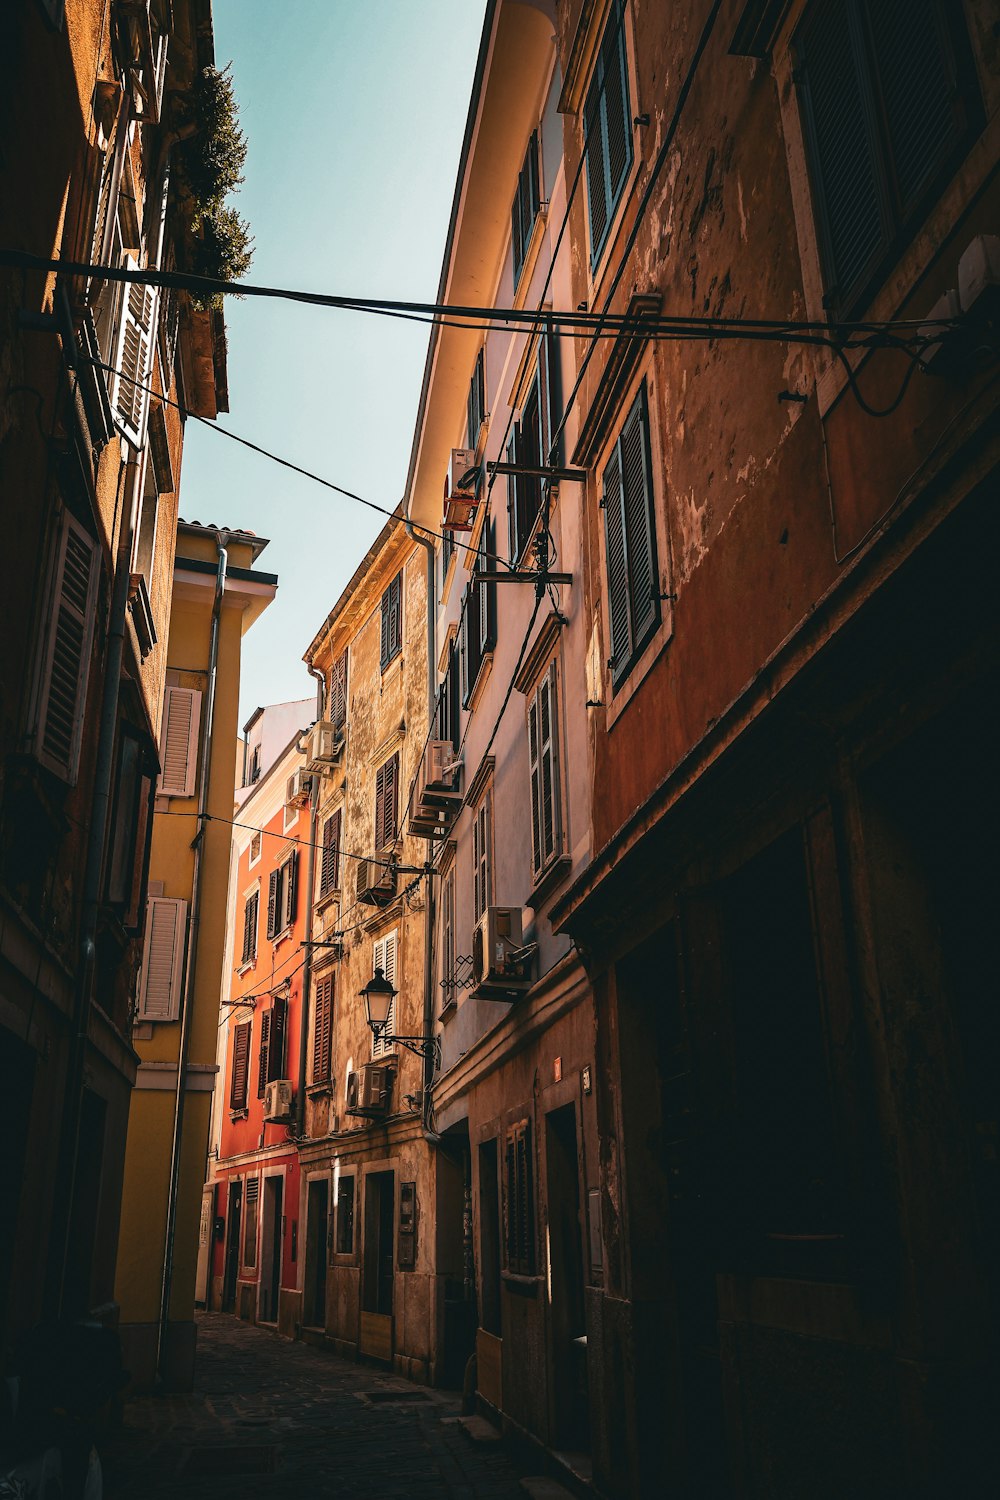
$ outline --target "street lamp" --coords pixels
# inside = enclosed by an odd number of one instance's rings
[[[366,1002],[367,1019],[375,1040],[381,1040],[383,1045],[399,1044],[423,1058],[432,1058],[437,1065],[440,1061],[440,1040],[436,1037],[408,1037],[387,1033],[390,1009],[397,992],[380,967],[376,967],[372,980],[359,992]]]

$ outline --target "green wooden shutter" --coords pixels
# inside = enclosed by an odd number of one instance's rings
[[[637,653],[648,639],[659,618],[658,580],[651,479],[649,471],[648,422],[645,385],[643,385],[627,419],[620,438],[623,505],[628,567],[630,629],[632,654]]]
[[[623,498],[620,446],[616,444],[604,472],[603,481],[603,503],[605,519],[607,575],[612,672],[616,676],[622,673],[631,656],[631,641],[629,623],[628,577],[625,528],[622,502]]]

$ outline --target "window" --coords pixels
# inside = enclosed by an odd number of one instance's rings
[[[484,662],[496,645],[497,633],[497,584],[487,580],[479,583],[470,581],[465,592],[461,621],[462,699],[465,706],[469,705]],[[475,556],[475,571],[485,574],[495,571],[492,559],[496,556],[496,523],[489,517],[484,525],[481,544]]]
[[[505,1176],[506,1242],[507,1270],[514,1274],[533,1275],[535,1270],[533,1182],[530,1121],[526,1119],[507,1129],[506,1137]]]
[[[292,852],[269,876],[267,939],[273,939],[291,927],[295,916],[297,889],[297,852]]]
[[[518,181],[517,190],[511,207],[511,236],[513,267],[513,285],[517,287],[535,221],[540,206],[538,134],[536,130],[531,136]]]
[[[354,1249],[355,1179],[353,1175],[345,1176],[341,1175],[337,1183],[336,1210],[336,1253],[341,1254],[352,1254]]]
[[[624,679],[659,624],[660,613],[659,584],[649,444],[647,396],[644,382],[634,402],[603,473],[601,503],[604,508],[612,678],[615,688]]]
[[[87,532],[67,513],[63,516],[53,571],[53,599],[41,648],[38,697],[35,718],[35,751],[40,762],[72,785],[77,775],[92,646],[99,572],[97,545]]]
[[[175,1021],[179,1015],[187,904],[186,900],[162,897],[150,897],[147,903],[143,958],[140,978],[137,1020],[149,1022]]]
[[[460,714],[461,710],[458,651],[454,638],[449,645],[448,663],[443,681],[439,689],[436,726],[438,739],[450,742],[457,752],[460,742]]]
[[[195,793],[198,738],[200,721],[201,692],[195,689],[167,685],[164,691],[160,746],[162,767],[158,788],[159,795],[190,797]]]
[[[960,6],[945,0],[914,0],[908,5],[868,5],[859,0],[813,0],[795,37],[796,73],[803,109],[806,145],[820,237],[827,306],[843,317],[854,313],[980,126],[981,114]]]
[[[442,531],[441,562],[441,592],[443,597],[445,584],[451,560],[455,553],[456,547],[454,532],[448,528]]]
[[[134,447],[141,447],[144,433],[155,330],[156,292],[154,288],[137,283],[128,283],[123,289],[115,349],[111,361],[115,372],[111,377],[110,401],[120,427]],[[125,268],[134,271],[140,269],[138,261],[131,256],[125,256]]]
[[[262,843],[262,834],[258,832],[252,836],[250,843],[248,867],[251,868],[260,862]]]
[[[257,1251],[257,1225],[260,1179],[256,1175],[246,1179],[243,1251],[243,1265],[255,1267]]]
[[[230,1106],[233,1111],[246,1111],[248,1096],[249,1060],[252,1022],[239,1023],[233,1030],[233,1057],[230,1092]]]
[[[290,830],[295,826],[298,820],[300,810],[298,804],[286,802],[283,807],[283,832],[287,833]]]
[[[381,622],[380,665],[383,672],[402,649],[401,618],[402,573],[398,573],[383,593],[381,603]]]
[[[323,822],[319,893],[320,898],[327,896],[339,886],[339,868],[342,809],[338,808]]]
[[[399,755],[398,751],[377,769],[376,778],[375,832],[375,851],[381,851],[395,844],[397,831],[399,776]]]
[[[334,985],[334,977],[331,972],[318,980],[315,993],[315,1007],[312,1080],[314,1084],[326,1082],[330,1080],[332,1061],[332,1020]]]
[[[623,0],[614,0],[598,53],[593,76],[585,101],[584,124],[588,202],[592,269],[600,259],[633,159],[632,118],[627,75]]]
[[[473,450],[477,448],[481,428],[486,416],[485,393],[485,348],[481,347],[479,352],[467,400],[467,447]]]
[[[253,746],[250,753],[247,777],[245,784],[250,786],[260,779],[261,773],[261,746],[259,742]]]
[[[329,694],[329,720],[336,726],[341,728],[346,724],[347,714],[347,690],[348,656],[346,647],[339,657],[333,662],[330,673]]]
[[[559,371],[557,337],[548,326],[538,342],[537,364],[534,377],[522,403],[520,418],[514,425],[506,450],[506,462],[524,468],[539,468],[558,461],[560,455],[551,451],[560,420],[559,403]],[[509,558],[514,566],[523,558],[543,502],[543,480],[537,476],[523,473],[508,475],[507,486]]]
[[[123,722],[120,727],[111,832],[106,869],[105,897],[110,906],[117,908],[125,929],[136,929],[143,900],[152,829],[151,804],[155,783],[156,763],[147,750],[147,744],[129,724]]]
[[[455,980],[456,962],[455,921],[455,875],[453,867],[443,879],[441,895],[441,914],[442,934],[441,957],[442,966],[441,993],[441,1010],[446,1010],[456,1003],[456,984]]]
[[[282,996],[274,997],[270,1010],[262,1012],[257,1091],[258,1098],[263,1097],[267,1084],[283,1076],[287,1002]]]
[[[260,891],[258,886],[246,897],[244,908],[244,919],[243,942],[241,964],[247,964],[254,962],[257,956],[257,941]]]
[[[473,824],[474,921],[478,922],[492,902],[492,850],[491,845],[492,793],[488,790],[476,811]]]
[[[552,661],[528,705],[528,723],[532,832],[532,861],[533,875],[536,879],[561,852],[561,814],[558,739],[557,680],[556,663]]]
[[[395,986],[397,967],[397,950],[398,932],[394,930],[373,944],[373,976],[376,969],[381,968],[385,978],[391,985]],[[394,996],[390,1003],[386,1025],[381,1029],[377,1038],[372,1033],[372,1058],[395,1054],[395,1044],[386,1041],[386,1037],[394,1034],[396,1025],[396,1001],[398,997]]]

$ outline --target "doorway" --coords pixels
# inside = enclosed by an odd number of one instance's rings
[[[360,1352],[384,1361],[392,1359],[392,1324],[394,1269],[394,1207],[395,1185],[393,1171],[369,1173],[365,1178],[364,1235],[362,1266],[362,1304]]]
[[[239,1271],[239,1256],[242,1202],[242,1180],[236,1179],[229,1182],[226,1245],[222,1305],[222,1312],[235,1312],[237,1283]]]
[[[546,1115],[546,1146],[548,1225],[552,1307],[553,1415],[556,1440],[561,1447],[574,1450],[589,1449],[586,1324],[584,1310],[584,1273],[580,1210],[579,1164],[575,1105],[569,1104]]]
[[[307,1238],[303,1319],[305,1326],[322,1329],[326,1324],[326,1288],[329,1193],[329,1180],[325,1177],[309,1179],[307,1197]]]
[[[264,1179],[264,1201],[262,1221],[260,1299],[258,1320],[267,1323],[277,1323],[281,1267],[283,1208],[283,1175],[274,1175]]]

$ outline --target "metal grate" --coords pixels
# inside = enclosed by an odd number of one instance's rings
[[[186,1476],[220,1476],[266,1474],[274,1473],[276,1468],[276,1454],[273,1446],[222,1446],[215,1445],[191,1449],[179,1472]]]

